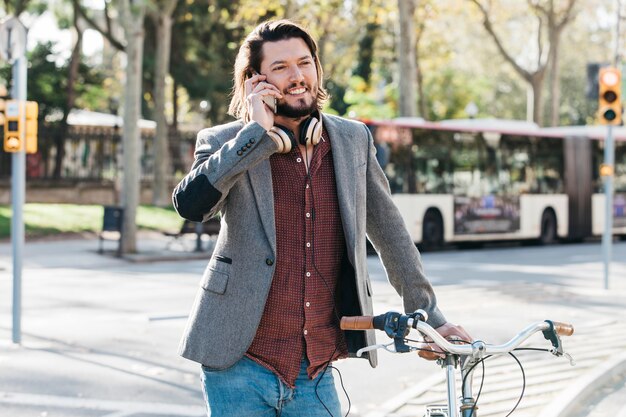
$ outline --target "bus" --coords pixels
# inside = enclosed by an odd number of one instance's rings
[[[515,240],[532,240],[549,245],[559,240],[580,240],[602,234],[604,227],[605,199],[599,169],[604,159],[604,136],[607,128],[588,126],[542,128],[531,122],[494,119],[477,119],[430,122],[417,118],[400,118],[386,121],[365,120],[374,137],[378,160],[386,175],[396,204],[415,243],[427,249],[439,248],[446,243]],[[626,128],[616,126],[614,130],[615,144],[614,207],[613,234],[626,236]]]

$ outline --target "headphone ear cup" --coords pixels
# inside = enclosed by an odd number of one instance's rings
[[[296,146],[295,139],[293,135],[289,130],[278,125],[274,125],[268,132],[274,134],[273,138],[277,138],[277,142],[282,143],[283,147],[279,147],[278,153],[289,153]]]
[[[313,117],[312,120],[312,129],[311,136],[310,140],[313,145],[317,145],[321,140],[323,131],[322,127],[322,123],[321,120],[316,119],[318,118]]]
[[[301,145],[305,146],[311,142],[311,137],[312,131],[314,127],[313,122],[314,117],[310,117],[303,121],[299,130],[300,132],[299,141]]]
[[[322,124],[321,120],[314,116],[312,116],[305,120],[302,124],[300,128],[300,135],[299,140],[302,145],[305,146],[308,144],[316,145],[320,142],[322,134]]]

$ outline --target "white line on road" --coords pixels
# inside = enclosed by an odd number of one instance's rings
[[[114,412],[100,417],[129,417],[137,413],[135,412],[121,411],[118,411]]]
[[[0,392],[0,404],[10,404],[67,408],[78,409],[88,409],[97,410],[116,411],[116,413],[110,414],[106,417],[118,417],[127,416],[140,413],[144,414],[165,415],[172,415],[186,417],[200,417],[206,414],[205,408],[201,406],[192,406],[171,404],[167,403],[145,402],[134,402],[103,400],[56,396],[22,393]]]

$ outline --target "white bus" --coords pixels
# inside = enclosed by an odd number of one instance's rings
[[[436,248],[448,242],[467,242],[505,240],[535,240],[545,245],[561,239],[578,240],[602,233],[604,226],[604,196],[598,171],[603,159],[603,140],[606,128],[595,127],[540,128],[536,124],[520,121],[490,119],[454,120],[429,123],[421,119],[402,118],[389,121],[365,121],[372,131],[378,151],[378,159],[388,178],[394,199],[415,242],[426,248]],[[626,128],[615,128],[616,152],[614,214],[614,234],[626,235]]]

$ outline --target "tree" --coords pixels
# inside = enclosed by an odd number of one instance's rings
[[[563,10],[557,10],[554,0],[545,1],[537,0],[528,0],[529,5],[547,26],[549,45],[549,53],[548,60],[550,68],[549,80],[551,101],[550,112],[550,125],[555,126],[559,125],[560,102],[560,95],[559,50],[561,35],[566,25],[570,23],[574,16],[574,7],[577,0],[567,0]]]
[[[156,28],[155,33],[156,48],[154,72],[154,112],[157,124],[156,128],[153,193],[153,204],[162,207],[171,205],[170,191],[168,185],[171,170],[169,158],[168,146],[169,142],[168,138],[169,128],[165,113],[165,104],[166,98],[165,83],[170,63],[170,53],[172,30],[172,15],[176,5],[176,0],[155,0],[149,12]]]
[[[400,112],[400,116],[407,117],[413,117],[417,115],[416,84],[416,35],[414,30],[415,8],[415,4],[414,0],[398,0],[399,31],[397,52],[399,64],[399,85],[400,101],[399,106]]]
[[[490,6],[485,5],[481,0],[470,0],[476,5],[482,14],[484,27],[495,43],[498,50],[503,57],[515,70],[522,78],[526,80],[532,89],[533,99],[532,120],[542,125],[543,108],[542,89],[547,69],[551,69],[552,123],[556,124],[558,120],[559,102],[559,93],[558,74],[559,40],[564,27],[570,22],[573,16],[573,8],[577,0],[568,0],[563,11],[558,11],[554,0],[543,1],[539,0],[527,0],[528,4],[533,11],[537,26],[536,35],[537,50],[535,69],[526,69],[515,59],[513,54],[505,47],[501,38],[496,32],[492,23]],[[547,46],[544,34],[546,30],[548,34]],[[544,50],[548,47],[548,53]]]
[[[141,173],[140,172],[140,158],[141,150],[138,123],[141,116],[141,96],[144,29],[144,20],[146,8],[146,0],[119,0],[119,5],[126,41],[126,54],[127,60],[125,74],[126,74],[124,108],[123,145],[123,162],[124,170],[122,174],[123,178],[122,203],[124,210],[121,249],[122,253],[136,253],[136,234],[137,230],[136,219],[136,214],[139,203]]]

